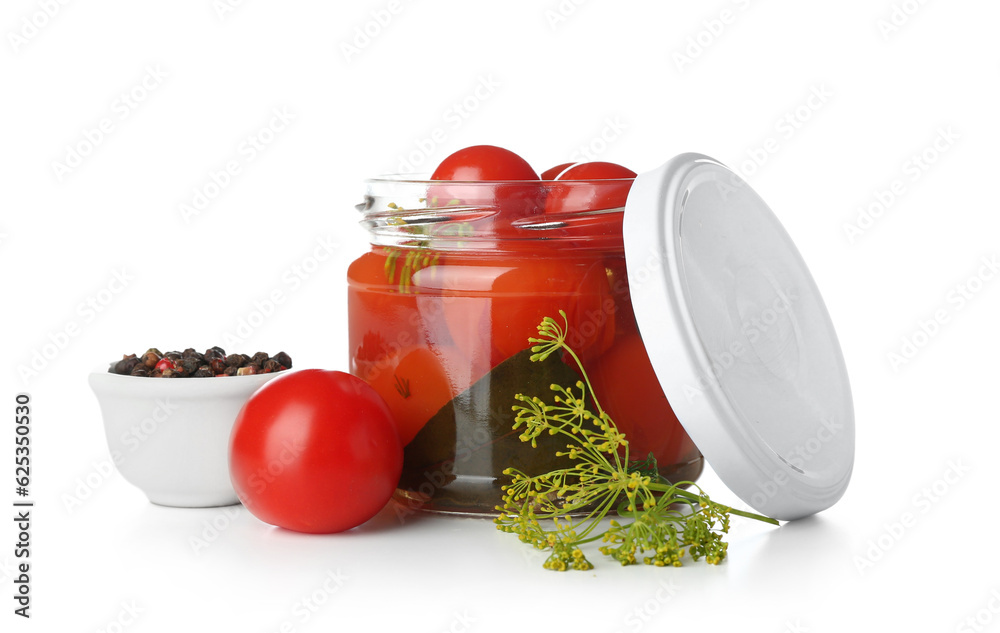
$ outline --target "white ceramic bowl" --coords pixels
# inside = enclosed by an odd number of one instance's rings
[[[153,504],[180,507],[205,507],[231,505],[239,502],[230,480],[228,465],[228,446],[231,429],[238,413],[251,394],[268,381],[290,372],[286,371],[245,376],[190,378],[159,378],[124,376],[106,372],[90,373],[89,383],[100,404],[107,442],[113,461],[125,479],[142,490]]]

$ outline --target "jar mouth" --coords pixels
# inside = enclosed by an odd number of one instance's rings
[[[426,185],[450,183],[456,184],[480,186],[484,187],[507,184],[529,184],[534,183],[539,185],[566,183],[605,183],[620,184],[633,182],[635,178],[587,179],[540,180],[504,180],[482,181],[458,180],[431,180],[430,174],[390,174],[373,177],[365,180],[366,185],[377,184],[394,184],[403,183],[415,185]]]
[[[366,180],[366,194],[363,202],[355,207],[363,214],[360,222],[370,233],[374,245],[429,248],[441,250],[503,251],[520,248],[530,241],[546,241],[561,248],[584,249],[623,249],[621,231],[625,201],[633,179],[543,181],[539,180],[473,181],[424,180],[422,175],[387,175]]]

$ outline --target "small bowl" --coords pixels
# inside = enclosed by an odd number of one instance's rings
[[[255,391],[267,382],[290,371],[245,376],[173,378],[133,377],[104,372],[91,372],[89,383],[99,402],[103,417],[106,438],[113,462],[126,480],[142,490],[153,504],[178,507],[206,507],[230,505],[240,503],[230,481],[228,462],[228,446],[231,429],[242,406]]]

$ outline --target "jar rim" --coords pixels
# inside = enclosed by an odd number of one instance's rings
[[[471,181],[421,180],[423,174],[393,174],[367,179],[365,200],[354,207],[363,215],[359,223],[369,232],[373,245],[407,247],[418,243],[440,250],[503,250],[519,243],[546,241],[552,246],[577,250],[617,251],[623,247],[621,231],[624,196],[633,179],[575,180],[560,181],[538,180]],[[549,212],[547,205],[554,195],[570,201],[556,212]],[[578,188],[587,195],[572,198],[569,193]],[[604,202],[603,208],[594,204],[595,199]],[[451,200],[446,204],[439,204],[440,200]]]
[[[364,184],[406,184],[421,185],[446,184],[477,185],[485,187],[495,187],[499,185],[510,184],[523,185],[533,183],[537,183],[541,185],[557,185],[561,183],[603,183],[616,184],[633,182],[633,178],[570,179],[550,180],[526,180],[432,180],[428,174],[386,174],[365,179]]]

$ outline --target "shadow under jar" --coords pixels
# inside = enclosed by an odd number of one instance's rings
[[[409,508],[448,513],[496,514],[510,466],[534,476],[567,465],[555,452],[565,449],[565,440],[543,435],[535,449],[513,430],[515,393],[552,400],[551,384],[573,386],[579,378],[575,364],[555,354],[543,362],[530,362],[530,339],[545,316],[560,319],[559,310],[566,312],[569,345],[579,355],[602,406],[629,440],[631,459],[643,460],[652,452],[661,474],[670,481],[695,481],[703,468],[703,458],[679,423],[661,389],[637,329],[629,294],[622,234],[623,208],[591,208],[594,200],[622,198],[631,180],[466,182],[410,180],[390,177],[368,180],[362,223],[370,233],[371,249],[351,264],[348,274],[350,371],[370,383],[386,400],[400,428],[405,462],[395,499]],[[559,213],[546,212],[546,202],[559,198]]]

